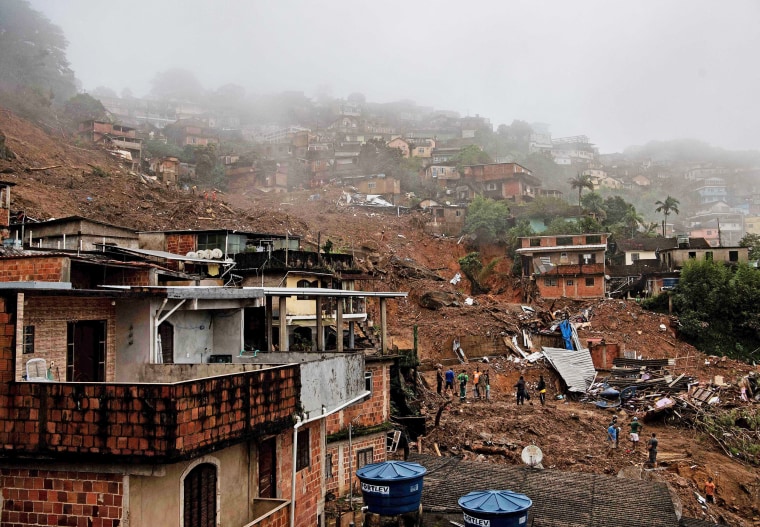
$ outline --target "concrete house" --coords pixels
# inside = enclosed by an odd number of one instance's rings
[[[150,168],[160,179],[160,181],[167,185],[176,186],[179,181],[179,168],[180,162],[178,158],[171,156],[167,157],[151,160],[150,164]]]
[[[360,292],[321,288],[243,287],[151,287],[135,264],[134,286],[112,281],[108,273],[96,272],[104,281],[81,289],[63,273],[50,273],[50,265],[37,265],[32,254],[29,258],[4,257],[0,309],[5,344],[0,349],[0,490],[3,500],[1,524],[169,525],[236,526],[324,525],[324,498],[327,488],[345,488],[349,482],[343,463],[357,454],[357,461],[385,459],[385,431],[379,425],[388,419],[389,358],[385,342],[385,302],[404,293]],[[341,338],[332,354],[320,343],[320,354],[258,352],[247,348],[244,340],[251,330],[271,334],[278,325],[281,336],[296,322],[285,317],[294,295],[320,304],[375,295],[381,302],[379,357],[366,361],[363,351],[343,350]],[[368,430],[352,451],[340,440],[340,431],[351,422]],[[342,310],[338,306],[336,323],[342,328]],[[334,434],[327,456],[327,430]],[[350,410],[351,404],[366,404],[363,410]],[[336,479],[327,477],[327,461]]]
[[[25,248],[33,249],[78,250],[88,251],[101,250],[104,245],[117,245],[130,248],[135,248],[139,246],[137,233],[132,229],[105,223],[78,216],[70,216],[41,222],[30,222],[26,221],[14,222],[10,227],[10,237],[20,240]]]
[[[136,128],[132,127],[105,121],[90,120],[79,123],[77,132],[79,137],[97,144],[105,145],[119,158],[126,164],[133,168],[139,165],[141,157],[142,147],[142,141],[137,136]]]
[[[539,194],[538,190],[541,185],[540,180],[532,175],[531,171],[516,163],[493,163],[485,164],[464,166],[461,182],[469,187],[473,193],[480,193],[486,197],[494,199],[502,199],[517,203],[523,203],[531,201]],[[467,199],[471,199],[475,195],[470,195]]]
[[[390,148],[396,148],[400,150],[404,158],[410,158],[410,146],[409,142],[399,137],[393,139],[386,144]]]
[[[516,252],[521,258],[522,276],[534,281],[541,297],[546,298],[568,297],[573,298],[603,298],[605,294],[605,252],[607,248],[607,233],[555,236],[537,236],[520,238],[521,246]]]

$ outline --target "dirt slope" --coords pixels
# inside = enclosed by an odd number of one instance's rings
[[[434,387],[433,364],[457,362],[450,343],[455,338],[479,343],[466,351],[471,358],[489,354],[490,349],[504,349],[503,339],[519,329],[519,293],[509,272],[510,264],[497,247],[481,254],[484,260],[499,259],[489,283],[490,293],[473,296],[467,278],[454,285],[449,280],[460,270],[457,260],[472,250],[456,240],[426,236],[420,227],[426,220],[419,212],[401,216],[377,214],[342,202],[342,188],[326,188],[319,192],[320,199],[309,199],[313,192],[298,192],[285,195],[243,194],[229,195],[219,194],[216,201],[204,200],[201,194],[169,190],[122,169],[103,151],[69,143],[64,136],[55,137],[0,108],[0,130],[17,159],[0,161],[1,180],[13,182],[11,209],[40,220],[75,215],[143,230],[225,228],[264,232],[299,234],[309,249],[330,238],[335,250],[353,254],[359,264],[378,278],[361,284],[368,289],[409,291],[409,299],[389,303],[389,337],[400,349],[413,347],[413,327],[417,325],[422,382]],[[442,413],[440,427],[433,427],[435,415],[446,399],[426,389],[418,402],[421,411],[429,415],[431,431],[422,441],[422,449],[432,453],[436,444],[443,455],[483,456],[488,462],[517,463],[522,446],[535,442],[545,451],[544,465],[573,471],[616,473],[625,470],[627,477],[649,477],[667,480],[689,516],[702,517],[703,511],[694,495],[708,474],[716,477],[718,503],[707,510],[710,517],[740,526],[760,525],[760,478],[758,471],[726,456],[710,438],[675,424],[648,423],[645,434],[656,431],[661,441],[661,459],[671,460],[665,470],[641,471],[644,453],[626,453],[624,447],[608,456],[604,450],[605,429],[612,415],[587,403],[553,399],[556,393],[552,387],[547,407],[538,407],[536,398],[519,410],[514,403],[511,389],[520,373],[533,383],[541,372],[551,381],[554,373],[539,363],[529,366],[508,360],[504,351],[490,361],[494,401],[461,403],[456,399]],[[676,357],[675,374],[684,373],[705,382],[720,374],[731,383],[752,369],[747,365],[709,358],[659,328],[663,317],[643,311],[633,302],[603,301],[590,303],[541,303],[535,307],[548,311],[567,307],[572,313],[587,307],[593,312],[589,328],[581,331],[580,338],[602,337],[649,358]],[[455,299],[459,305],[432,310],[419,305],[424,294],[433,292]],[[630,416],[622,412],[620,418],[625,432]],[[469,296],[475,305],[464,303]]]

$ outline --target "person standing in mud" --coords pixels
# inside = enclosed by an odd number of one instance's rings
[[[450,367],[445,373],[445,389],[447,393],[453,394],[454,390],[454,386],[455,374],[454,370]]]
[[[516,389],[517,405],[524,405],[525,398],[526,392],[526,384],[523,376],[520,376],[518,382],[514,386]]]
[[[459,382],[460,392],[460,402],[464,402],[466,398],[466,388],[469,378],[467,374],[464,368],[458,376],[456,377]]]
[[[486,368],[481,378],[481,382],[484,384],[485,388],[485,398],[486,400],[490,400],[490,377],[489,370]]]
[[[658,441],[656,437],[656,433],[652,433],[651,437],[647,443],[647,447],[649,454],[649,458],[648,460],[651,467],[655,467],[656,465],[657,449],[658,445]]]
[[[481,387],[480,383],[481,373],[477,366],[473,374],[473,390],[474,398],[479,399],[481,398],[480,387]]]
[[[441,366],[436,369],[436,376],[437,394],[441,395],[442,393],[444,378]]]
[[[542,374],[540,375],[538,383],[536,387],[538,392],[541,405],[543,406],[545,405],[546,391],[546,384]]]

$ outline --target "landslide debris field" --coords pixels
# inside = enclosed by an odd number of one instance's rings
[[[332,240],[334,251],[353,254],[359,266],[376,278],[358,285],[364,289],[409,291],[408,299],[389,302],[389,339],[400,349],[413,348],[416,325],[420,364],[416,381],[418,390],[410,406],[426,417],[427,433],[409,447],[432,455],[455,455],[490,463],[520,463],[520,452],[527,444],[536,444],[543,450],[543,466],[565,470],[655,479],[667,482],[686,516],[743,526],[760,525],[760,471],[756,464],[760,451],[758,403],[739,400],[738,381],[758,369],[746,364],[702,354],[677,338],[667,316],[643,311],[634,301],[602,300],[593,302],[541,301],[531,304],[535,317],[520,308],[521,293],[503,248],[474,249],[461,240],[426,235],[422,228],[428,217],[419,211],[399,216],[344,203],[342,187],[272,195],[253,191],[217,194],[216,201],[204,200],[202,187],[197,194],[171,189],[123,169],[102,150],[73,144],[61,135],[41,129],[0,108],[0,130],[16,159],[0,160],[0,179],[14,183],[10,209],[40,221],[74,215],[142,230],[223,228],[300,235],[305,248],[315,249],[318,241]],[[590,401],[558,398],[558,375],[544,359],[528,363],[511,344],[511,337],[530,325],[547,330],[554,312],[576,315],[585,311],[587,323],[577,330],[581,342],[599,338],[646,359],[672,359],[663,372],[669,381],[687,378],[695,387],[712,389],[719,400],[701,403],[689,397],[686,389],[670,393],[674,406],[651,416],[659,394],[657,388],[615,409],[600,409]],[[460,369],[490,368],[492,401],[475,400],[469,390],[467,402],[436,393],[435,366],[440,364]],[[489,293],[475,295],[457,260],[477,249],[484,264],[497,259],[486,285]],[[534,389],[531,400],[523,406],[516,406],[513,386],[521,374],[533,386],[542,373],[549,384],[546,407],[540,405]],[[644,470],[644,441],[655,431],[660,441],[657,470]],[[627,426],[634,415],[645,423],[638,452],[628,452]],[[616,413],[623,433],[617,450],[608,455],[605,430]],[[709,474],[717,483],[716,504],[703,507],[695,493],[703,494],[703,483]],[[466,358],[462,364],[451,343],[459,340]],[[724,386],[710,386],[716,376],[723,378]],[[460,272],[463,280],[453,285],[451,281]],[[370,318],[379,316],[370,308]]]

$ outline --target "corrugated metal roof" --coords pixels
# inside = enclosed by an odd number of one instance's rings
[[[586,348],[578,351],[561,348],[542,347],[542,351],[556,371],[558,372],[568,386],[568,390],[572,392],[579,392],[584,393],[593,382],[596,375],[596,371],[589,352]]]

